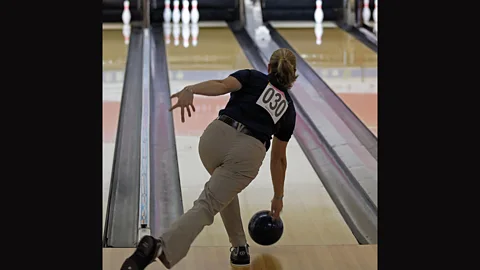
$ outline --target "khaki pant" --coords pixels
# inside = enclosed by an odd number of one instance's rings
[[[266,153],[265,146],[257,139],[239,132],[232,127],[216,119],[206,129],[201,137],[199,145],[199,153],[203,164],[211,175],[199,197],[194,203],[193,207],[172,224],[169,230],[160,237],[162,242],[163,254],[160,259],[167,268],[171,268],[186,256],[192,243],[204,227],[213,224],[215,214],[220,213],[231,243],[233,247],[247,244],[241,218],[238,195],[257,175]]]

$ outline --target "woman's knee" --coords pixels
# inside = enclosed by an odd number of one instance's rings
[[[202,213],[201,216],[206,219],[204,219],[204,224],[208,226],[209,225],[213,224],[214,220],[214,216],[218,213],[213,206],[208,200],[203,199],[199,199],[194,202],[194,206],[197,210],[197,211]]]
[[[222,194],[213,194],[213,193],[209,188],[207,183],[204,190],[198,199],[194,202],[194,206],[195,206],[202,209],[202,211],[205,211],[205,214],[212,218],[212,223],[213,221],[213,217],[217,214],[230,203],[230,201],[235,197],[233,197],[228,200],[220,200],[216,198],[219,197],[224,197],[220,195]]]

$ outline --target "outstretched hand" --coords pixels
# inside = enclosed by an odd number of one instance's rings
[[[194,95],[188,85],[187,87],[186,87],[182,90],[172,95],[171,94],[171,98],[177,98],[177,103],[170,108],[169,111],[173,111],[175,109],[179,107],[181,108],[181,119],[182,123],[185,122],[185,118],[184,111],[186,107],[186,109],[189,117],[191,117],[191,114],[190,107],[192,108],[193,112],[195,112],[195,108],[193,104],[193,101]]]

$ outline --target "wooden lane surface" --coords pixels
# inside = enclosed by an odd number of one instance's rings
[[[335,245],[331,246],[282,246],[260,247],[251,248],[251,265],[248,267],[234,267],[229,264],[229,251],[228,247],[192,247],[187,255],[179,264],[172,268],[176,270],[204,270],[237,269],[268,270],[377,270],[377,245]],[[103,248],[103,270],[119,270],[121,265],[125,258],[131,255],[134,249],[117,249]],[[157,261],[148,266],[145,270],[157,270],[166,269],[161,263]]]

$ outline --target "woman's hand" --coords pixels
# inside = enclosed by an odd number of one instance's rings
[[[182,123],[185,122],[184,110],[186,107],[188,115],[190,118],[191,116],[190,105],[192,108],[193,112],[195,112],[195,108],[193,104],[193,100],[194,96],[191,86],[187,86],[182,90],[171,96],[171,98],[177,97],[177,103],[171,107],[169,111],[173,111],[175,109],[179,107],[181,108],[181,119]]]
[[[274,219],[278,219],[280,216],[280,212],[282,211],[283,207],[283,200],[280,198],[273,198],[271,202],[271,213],[270,213],[273,218]]]

